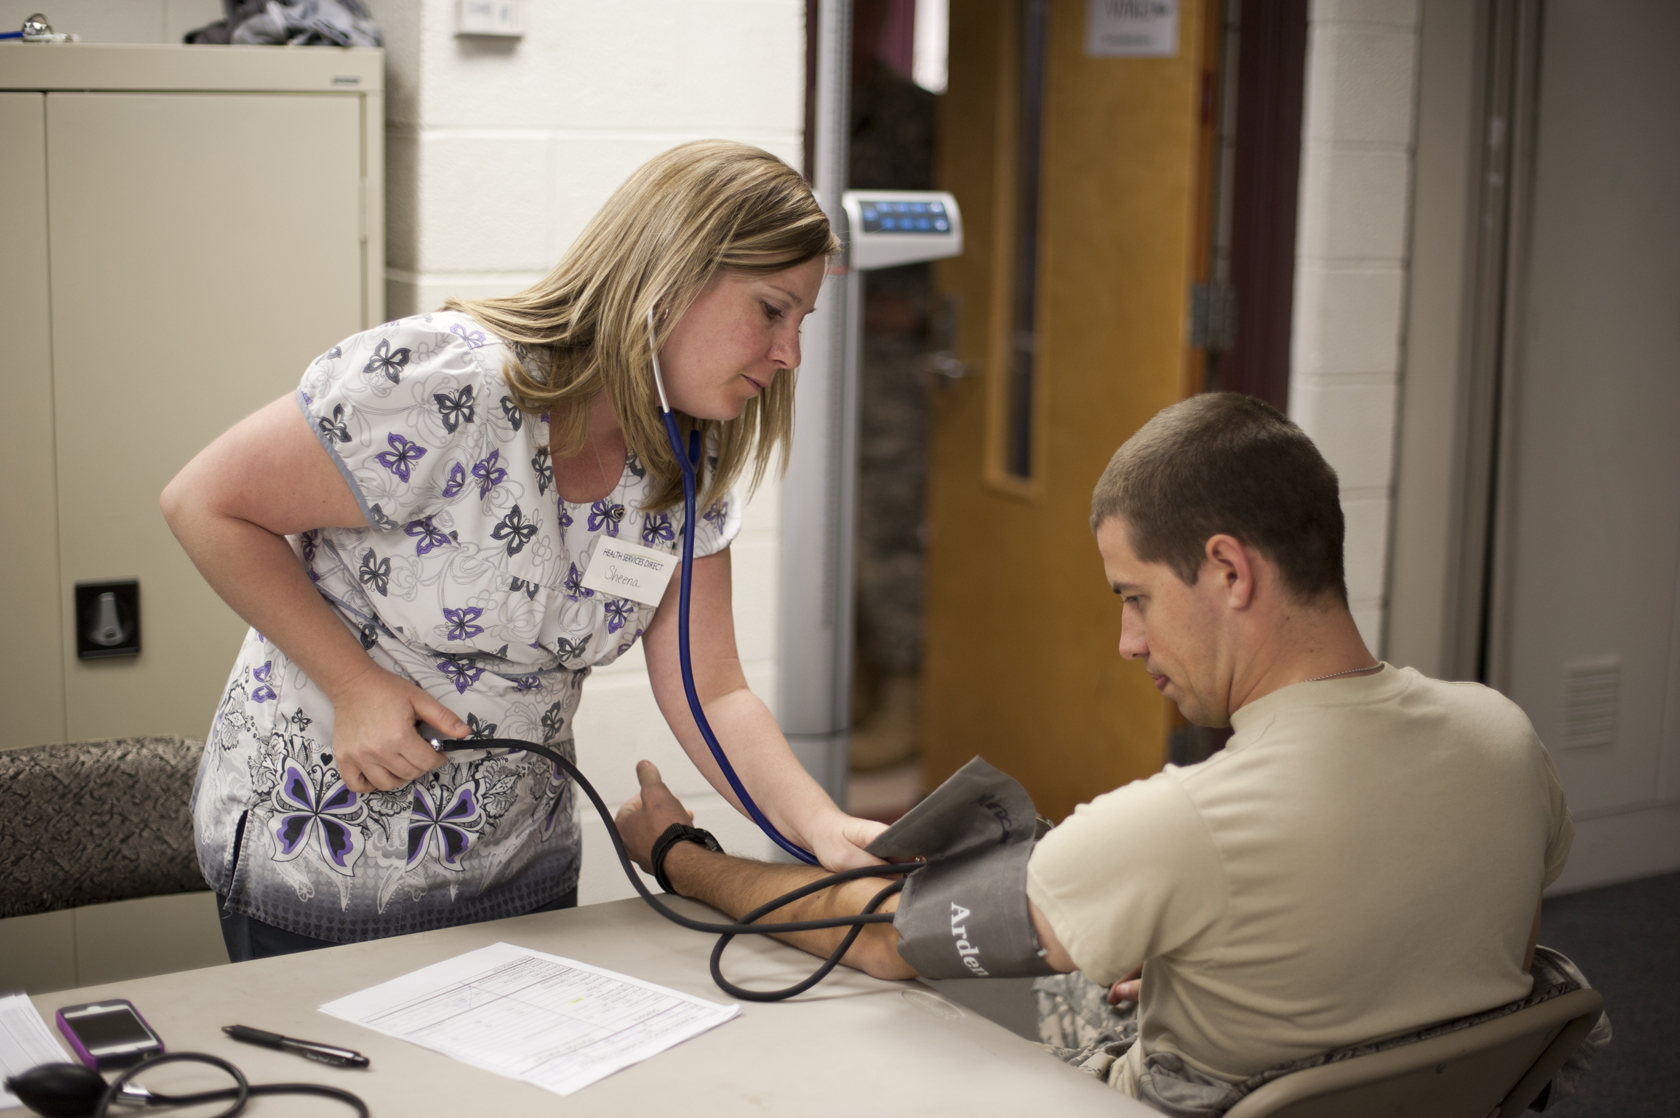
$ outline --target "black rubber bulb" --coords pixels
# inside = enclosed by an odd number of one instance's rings
[[[6,1080],[5,1087],[29,1109],[48,1118],[87,1118],[94,1113],[107,1088],[105,1080],[95,1071],[79,1064],[53,1063],[38,1066]]]

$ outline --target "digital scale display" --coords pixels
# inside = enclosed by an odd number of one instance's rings
[[[864,202],[862,206],[863,233],[951,234],[952,224],[944,203],[939,201],[907,201],[874,200]]]

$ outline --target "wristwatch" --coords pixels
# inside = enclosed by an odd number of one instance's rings
[[[650,858],[653,874],[658,884],[668,893],[677,893],[665,874],[663,864],[669,849],[678,842],[693,842],[712,852],[722,853],[722,847],[710,832],[684,823],[673,823],[660,836],[653,845]]]

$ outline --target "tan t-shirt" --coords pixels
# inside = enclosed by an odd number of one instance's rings
[[[1146,1054],[1171,1051],[1208,1074],[1235,1082],[1274,1064],[1494,1007],[1527,995],[1531,984],[1521,969],[1538,895],[1562,870],[1574,833],[1558,778],[1526,715],[1502,695],[1481,685],[1442,682],[1387,665],[1371,676],[1297,684],[1268,695],[1233,714],[1235,733],[1224,751],[1195,766],[1169,768],[1082,805],[1038,844],[1029,866],[1028,892],[1082,972],[1107,984],[1147,960],[1140,999],[1141,1040],[1131,1051],[1119,1085],[1133,1093]]]

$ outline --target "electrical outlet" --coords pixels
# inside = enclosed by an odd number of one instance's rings
[[[457,35],[519,37],[523,35],[522,13],[520,0],[458,0]]]
[[[140,588],[137,580],[77,582],[74,587],[77,657],[83,660],[138,656],[141,650],[140,605]]]

